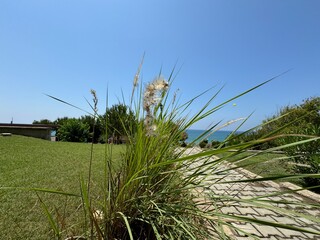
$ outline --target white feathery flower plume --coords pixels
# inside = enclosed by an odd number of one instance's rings
[[[153,123],[154,115],[152,112],[155,106],[156,106],[160,103],[161,99],[161,93],[169,88],[169,84],[163,77],[159,77],[147,85],[145,90],[144,95],[143,107],[146,112],[146,116],[144,122],[145,125],[147,130],[147,135],[151,136],[155,134],[156,128],[157,128],[155,124]]]

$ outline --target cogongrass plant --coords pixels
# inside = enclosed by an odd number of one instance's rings
[[[237,169],[236,165],[230,164],[229,158],[244,152],[255,144],[265,142],[282,136],[277,136],[275,131],[259,139],[230,146],[227,142],[233,142],[233,133],[215,149],[182,148],[178,146],[182,134],[194,124],[218,111],[221,107],[269,82],[269,80],[242,93],[212,108],[212,103],[221,90],[212,95],[202,108],[195,114],[191,116],[183,116],[188,112],[193,102],[204,95],[207,91],[197,96],[181,106],[175,100],[175,96],[170,97],[170,87],[173,77],[173,71],[167,81],[160,75],[153,81],[147,84],[145,88],[137,88],[141,65],[134,81],[134,87],[130,101],[136,120],[133,124],[128,126],[119,118],[126,130],[127,139],[126,148],[121,159],[120,167],[114,167],[112,160],[112,145],[106,144],[104,179],[97,179],[90,166],[88,178],[80,177],[80,193],[73,194],[42,189],[35,190],[67,195],[76,201],[80,198],[82,203],[83,215],[82,223],[74,223],[82,226],[77,233],[70,233],[66,227],[62,228],[50,209],[39,197],[42,206],[49,220],[56,238],[61,239],[158,239],[229,239],[229,230],[238,228],[231,222],[249,222],[316,234],[320,234],[319,232],[279,223],[264,221],[239,215],[222,213],[221,209],[231,203],[243,203],[260,208],[273,209],[286,214],[302,216],[319,223],[319,220],[287,209],[278,208],[272,205],[272,200],[263,198],[240,199],[225,193],[218,195],[209,186],[216,184],[244,182],[255,182],[286,178],[296,178],[304,176],[283,175],[254,179],[228,180],[228,175],[231,170]],[[282,149],[289,146],[310,142],[320,138],[314,137],[252,154],[255,155]],[[209,129],[194,142],[204,138],[220,127],[217,123]],[[221,159],[214,156],[230,150],[234,151]],[[97,117],[96,102],[98,98],[94,95],[93,115]],[[237,158],[236,162],[242,162],[242,158]],[[320,207],[314,203],[311,207]],[[320,177],[316,173],[313,177]],[[249,232],[246,236],[253,236]],[[89,166],[93,163],[91,158]],[[241,233],[246,231],[238,229]],[[94,188],[100,189],[95,192]],[[239,127],[247,120],[245,119]]]

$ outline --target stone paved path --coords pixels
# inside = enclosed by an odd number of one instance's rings
[[[320,196],[312,193],[308,191],[304,191],[306,196],[296,193],[289,193],[278,195],[277,193],[289,190],[283,186],[273,182],[258,182],[250,183],[246,182],[234,183],[222,183],[218,181],[223,176],[223,182],[252,178],[257,178],[258,176],[243,169],[237,169],[221,172],[219,177],[213,176],[204,180],[207,189],[205,190],[206,194],[217,197],[217,199],[222,198],[225,196],[231,197],[231,199],[224,199],[223,204],[217,200],[217,207],[222,213],[251,218],[274,223],[285,224],[294,227],[306,229],[320,233],[320,225],[319,221],[320,217]],[[229,235],[234,239],[240,240],[249,239],[272,239],[276,240],[285,239],[320,239],[320,235],[276,227],[250,223],[234,219],[230,219],[230,227],[228,227]],[[257,201],[257,204],[263,204],[263,206],[253,205],[247,202],[241,202],[257,197],[261,200],[268,200],[268,202]],[[215,172],[223,171],[231,166],[222,165]],[[301,205],[306,202],[316,203],[313,207]],[[199,148],[191,150],[192,153],[199,152]],[[272,203],[269,201],[275,201]]]

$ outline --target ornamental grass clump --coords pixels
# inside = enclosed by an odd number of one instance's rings
[[[189,228],[196,225],[198,229],[196,235],[191,228],[189,235],[195,237],[203,235],[206,231],[201,217],[189,213],[196,210],[193,200],[192,194],[189,190],[186,185],[181,182],[183,173],[178,170],[182,166],[182,162],[177,161],[179,154],[177,150],[177,144],[180,138],[182,129],[176,123],[175,114],[168,114],[167,109],[164,108],[166,92],[170,84],[160,76],[147,85],[142,96],[143,98],[143,112],[136,109],[137,118],[139,122],[134,135],[129,135],[129,142],[123,158],[123,164],[118,173],[116,179],[111,180],[111,189],[114,190],[107,201],[110,205],[106,206],[105,210],[110,217],[106,223],[107,230],[105,235],[106,239],[176,239],[185,238]]]

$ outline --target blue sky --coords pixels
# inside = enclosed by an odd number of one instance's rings
[[[95,89],[100,99],[99,107],[102,113],[105,107],[106,92],[108,87],[110,105],[117,103],[122,91],[125,97],[130,97],[132,81],[142,56],[145,51],[145,59],[141,75],[144,83],[152,80],[158,74],[161,67],[164,78],[168,77],[175,63],[180,70],[172,86],[173,92],[178,88],[181,103],[213,86],[224,87],[221,93],[212,105],[217,104],[249,88],[290,69],[290,71],[263,87],[231,103],[211,117],[193,127],[203,129],[220,120],[224,122],[255,113],[246,124],[245,129],[259,124],[263,119],[276,113],[282,106],[301,103],[303,99],[313,96],[319,96],[320,82],[320,1],[314,0],[227,1],[203,0],[120,1],[94,0],[89,1],[29,0],[1,0],[0,8],[0,122],[10,122],[12,118],[15,123],[32,123],[32,121],[46,118],[52,120],[63,116],[80,117],[83,113],[46,97],[44,93],[56,96],[83,108],[89,109],[84,98],[91,99],[90,89]],[[191,106],[190,113],[200,108],[215,90]]]

